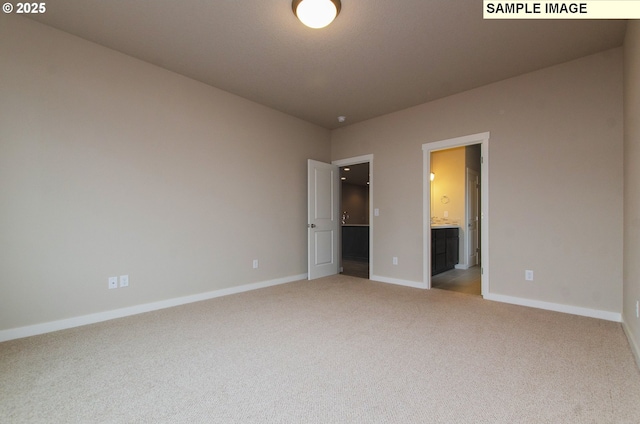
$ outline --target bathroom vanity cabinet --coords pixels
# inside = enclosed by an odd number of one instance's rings
[[[459,261],[459,227],[455,226],[439,226],[431,228],[431,265],[432,275],[436,275],[443,272],[454,268]]]

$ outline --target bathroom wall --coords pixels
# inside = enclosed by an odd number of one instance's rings
[[[341,199],[341,214],[347,213],[348,217],[345,221],[345,224],[369,225],[369,191],[367,187],[343,182],[341,188],[342,188]]]
[[[465,177],[466,159],[465,146],[456,148],[433,152],[431,155],[431,170],[435,175],[435,179],[431,182],[432,192],[432,210],[431,214],[433,224],[450,224],[463,225],[465,214]]]

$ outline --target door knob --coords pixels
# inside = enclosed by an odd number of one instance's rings
[[[314,224],[309,224],[308,227],[311,228],[316,228],[316,225]]]

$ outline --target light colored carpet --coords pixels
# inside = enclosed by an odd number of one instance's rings
[[[0,423],[555,423],[640,423],[640,375],[620,324],[487,301],[479,297],[438,290],[424,291],[339,275],[310,282],[297,282],[88,326],[0,344]]]

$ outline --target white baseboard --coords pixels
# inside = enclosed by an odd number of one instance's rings
[[[621,313],[612,312],[580,307],[528,299],[502,295],[496,294],[483,295],[483,299],[494,301],[547,310],[600,319],[616,322],[622,322],[622,317]],[[375,281],[423,289],[428,289],[426,283],[398,279],[374,275],[369,278]]]
[[[628,327],[624,319],[622,322],[622,326],[625,333],[629,342],[631,349],[636,361],[636,363],[640,369],[640,346],[639,341],[635,339],[634,335]]]
[[[484,299],[500,302],[513,304],[541,309],[565,313],[617,322],[622,322],[622,317],[621,313],[612,312],[580,307],[541,301],[489,293],[491,294],[483,295]]]
[[[393,278],[386,277],[375,275],[371,275],[370,279],[375,281],[392,284],[410,287],[424,289],[428,288],[426,284],[422,282],[418,282]]]
[[[194,295],[176,298],[118,309],[81,316],[60,320],[0,331],[0,342],[32,336],[109,320],[172,307],[205,300],[258,289],[307,279],[307,273],[297,275],[232,287]]]

